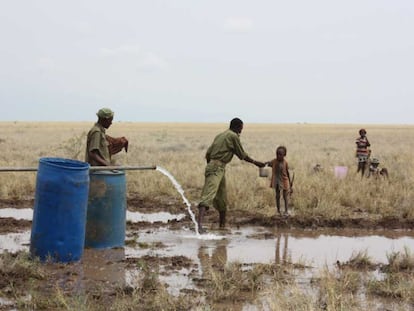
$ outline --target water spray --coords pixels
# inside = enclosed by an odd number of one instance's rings
[[[183,200],[187,207],[188,211],[189,214],[193,222],[195,227],[195,231],[198,237],[200,235],[199,232],[198,224],[195,218],[195,216],[192,210],[191,209],[191,204],[184,194],[184,191],[181,186],[173,176],[165,169],[159,166],[156,166],[156,170],[168,177],[173,184],[176,189],[180,194]]]

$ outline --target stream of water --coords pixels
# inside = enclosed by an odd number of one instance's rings
[[[191,209],[191,204],[187,198],[185,197],[183,188],[182,187],[177,181],[171,173],[162,167],[158,166],[157,165],[156,170],[168,177],[173,184],[176,189],[180,194],[182,198],[184,203],[186,204],[188,212],[194,224],[196,235],[199,236],[199,231],[198,224],[195,218],[195,216],[192,210]]]
[[[199,232],[199,228],[194,214],[192,210],[191,209],[191,204],[187,198],[185,197],[183,188],[182,187],[177,181],[172,174],[165,169],[157,165],[156,170],[168,177],[176,189],[180,194],[182,198],[184,203],[186,204],[188,212],[194,224],[196,235],[197,236],[191,235],[186,235],[185,238],[192,238],[196,237],[197,239],[206,240],[220,240],[224,238],[226,237],[210,233],[201,235]]]

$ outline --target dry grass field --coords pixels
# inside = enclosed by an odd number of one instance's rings
[[[244,148],[254,159],[262,161],[272,160],[277,145],[285,145],[288,151],[286,158],[295,176],[291,206],[292,215],[299,219],[327,220],[335,222],[344,219],[363,219],[374,221],[389,219],[393,224],[403,222],[410,224],[414,219],[414,183],[413,138],[414,126],[373,125],[365,126],[371,144],[372,156],[380,158],[381,166],[388,168],[390,176],[388,181],[362,178],[356,174],[355,142],[360,125],[275,124],[252,124],[246,123],[241,138]],[[227,128],[229,124],[181,123],[133,123],[115,122],[106,133],[112,136],[126,136],[130,142],[129,152],[116,155],[114,159],[118,165],[158,165],[170,171],[182,186],[191,203],[197,203],[203,186],[205,161],[204,154],[215,135]],[[36,167],[40,157],[59,157],[83,160],[86,134],[93,122],[66,123],[2,122],[0,126],[0,144],[2,151],[0,158],[0,167]],[[258,168],[235,158],[227,167],[227,178],[229,209],[246,211],[267,217],[275,214],[274,192],[269,187],[269,179],[259,177]],[[127,175],[128,196],[146,199],[163,198],[178,198],[178,194],[168,179],[157,171],[129,171]],[[0,199],[25,199],[34,197],[36,174],[32,172],[1,172],[0,177]],[[349,170],[346,179],[339,179],[334,176],[334,166],[347,166]],[[323,167],[323,171],[315,175],[312,168],[317,163]]]

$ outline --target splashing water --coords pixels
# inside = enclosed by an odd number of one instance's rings
[[[195,216],[192,210],[191,209],[191,204],[185,196],[184,191],[181,186],[171,174],[170,172],[169,172],[165,169],[161,167],[157,166],[156,170],[168,177],[173,184],[176,189],[180,194],[183,200],[187,207],[188,211],[189,214],[193,222],[195,227],[195,231],[198,237],[199,235],[200,237],[199,231],[198,224],[195,218]]]

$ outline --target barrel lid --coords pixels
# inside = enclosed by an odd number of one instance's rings
[[[76,160],[63,158],[53,157],[44,157],[39,159],[39,165],[41,164],[53,166],[55,167],[68,169],[75,170],[85,170],[89,169],[89,163]]]

